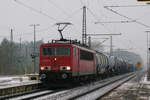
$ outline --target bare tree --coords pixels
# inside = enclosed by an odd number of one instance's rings
[[[97,41],[95,41],[91,43],[91,48],[97,51],[104,51],[104,45],[103,45],[99,42]]]

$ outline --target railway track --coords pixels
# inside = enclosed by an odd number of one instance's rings
[[[35,89],[25,92],[19,93],[12,95],[8,95],[4,96],[1,98],[0,99],[1,100],[2,99],[17,100],[30,100],[38,98],[42,96],[53,94],[57,93],[58,92],[62,91],[65,92],[62,90],[66,90],[70,88],[68,87],[64,89],[64,87],[58,87],[60,88],[56,87],[50,87],[52,86],[48,87],[44,86],[46,85],[43,86],[42,84],[41,86]]]
[[[132,76],[127,77],[129,76],[125,77],[123,77],[114,81],[109,82],[111,83],[106,83],[106,84],[92,90],[87,92],[80,95],[78,95],[69,99],[70,100],[97,100],[104,96],[104,95],[108,93],[122,84],[134,77],[136,75],[130,75]]]
[[[56,90],[44,89],[46,90],[42,90],[34,92],[30,94],[23,94],[22,96],[10,98],[9,100],[29,100],[37,98],[43,96],[50,94],[55,93],[58,91],[62,91],[60,90]]]
[[[86,84],[83,86],[75,87],[75,88],[60,90],[62,89],[54,90],[45,90],[38,92],[27,95],[25,95],[18,97],[10,99],[11,100],[27,100],[31,99],[40,100],[94,100],[98,99],[114,89],[115,88],[119,86],[125,82],[136,76],[135,73],[130,73],[126,74],[113,77],[99,81],[87,84]]]

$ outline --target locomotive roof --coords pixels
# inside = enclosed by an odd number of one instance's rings
[[[97,52],[94,50],[81,45],[72,44],[68,43],[44,43],[46,44],[41,44],[41,47],[48,46],[46,47],[51,46],[73,46],[84,50],[92,52]]]

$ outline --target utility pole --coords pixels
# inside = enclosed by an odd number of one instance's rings
[[[112,36],[110,36],[110,56],[114,55],[113,54],[112,41]]]
[[[26,50],[26,58],[27,60],[28,52],[27,45],[25,46],[26,48],[25,52]]]
[[[85,44],[86,46],[87,40],[86,27],[86,6],[83,6],[83,16],[82,29],[82,44]]]
[[[149,35],[148,35],[150,31],[146,31],[147,35],[147,79],[150,80],[150,65],[149,67],[150,62],[149,59],[150,61],[149,56],[149,50],[150,52],[149,43]]]
[[[11,29],[10,38],[10,53],[11,51],[10,56],[10,66],[14,66],[12,65],[13,61],[13,29]]]
[[[88,45],[90,49],[91,47],[91,36],[89,36],[88,39]]]
[[[11,35],[10,40],[12,45],[13,39],[13,29],[11,29]]]
[[[112,36],[119,35],[121,35],[121,33],[119,34],[87,34],[87,36],[99,36],[106,35],[110,36],[110,56],[114,55],[113,54],[112,39]]]
[[[36,26],[39,26],[39,24],[33,24],[29,26],[33,26],[34,30],[34,50],[33,52],[35,55],[35,51],[36,47],[35,48],[36,44]],[[34,57],[34,74],[36,71],[36,57]]]
[[[20,38],[20,53],[21,51],[21,36]]]

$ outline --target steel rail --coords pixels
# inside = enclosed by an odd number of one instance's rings
[[[66,90],[52,94],[38,98],[35,99],[38,100],[43,100],[41,99],[48,100],[69,100],[80,99],[78,98],[85,96],[83,95],[88,95],[88,94],[93,92],[104,87],[114,83],[115,82],[117,82],[122,79],[126,79],[126,77],[136,76],[135,75],[134,73],[130,73],[126,74],[117,76],[102,80],[97,82],[92,82],[94,83],[87,84],[83,86],[81,86],[67,90]],[[87,97],[86,99],[82,98],[83,100],[87,100]],[[94,99],[89,99],[92,100]]]
[[[49,90],[41,90],[39,91],[34,92],[31,94],[26,94],[25,96],[25,94],[22,96],[17,97],[9,99],[10,100],[31,100],[41,96],[43,96],[57,92],[58,90],[57,91]]]
[[[93,90],[83,94],[72,98],[68,100],[88,100],[86,99],[90,98],[90,100],[98,100],[106,94],[113,90],[114,89],[118,87],[122,84],[126,82],[135,76],[136,75],[133,75],[125,77],[122,78],[107,84],[108,85],[105,85],[101,87],[97,88]]]

